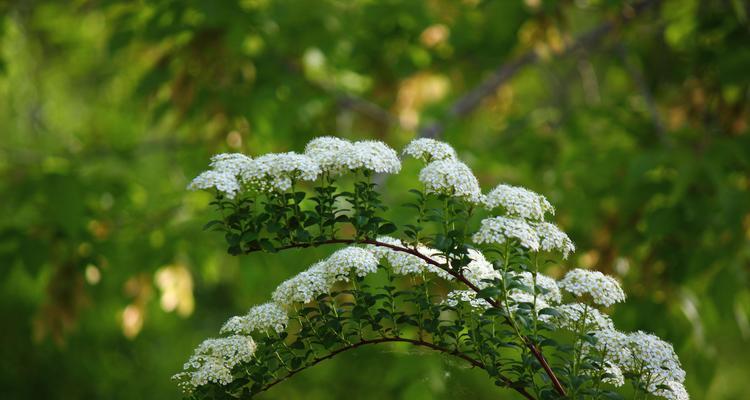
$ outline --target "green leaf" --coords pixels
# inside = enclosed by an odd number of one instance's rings
[[[386,235],[396,231],[397,229],[396,225],[392,223],[388,223],[381,225],[378,229],[377,233],[381,235]]]
[[[219,220],[212,220],[205,224],[202,229],[205,231],[206,230],[208,230],[213,227],[218,225],[219,226],[223,227],[224,223],[223,221]]]
[[[242,242],[249,242],[253,241],[257,238],[258,234],[258,232],[254,231],[247,231],[242,234],[241,239]]]
[[[273,253],[277,252],[277,250],[271,242],[270,240],[264,238],[259,241],[259,244],[262,249],[267,252]]]
[[[552,316],[557,317],[561,316],[561,314],[557,309],[551,308],[547,307],[549,308],[545,308],[539,311],[539,315],[548,315]]]
[[[354,221],[354,225],[358,227],[362,227],[365,226],[368,220],[368,218],[364,216],[360,215],[359,215],[355,217]]]
[[[501,293],[500,289],[494,286],[488,286],[488,287],[481,289],[477,294],[478,297],[487,299],[490,298],[494,298],[500,295]]]

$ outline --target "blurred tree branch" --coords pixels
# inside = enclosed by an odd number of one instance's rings
[[[337,97],[337,101],[340,107],[346,109],[350,109],[358,112],[379,122],[388,127],[395,126],[400,126],[398,119],[388,110],[372,102],[358,96],[347,94],[339,94]]]
[[[616,47],[616,51],[633,82],[641,93],[647,110],[651,118],[657,135],[662,144],[667,146],[671,146],[671,142],[666,135],[663,121],[659,113],[650,90],[647,85],[641,69],[632,62],[629,57],[630,53],[625,43],[621,42]]]
[[[439,137],[445,129],[445,125],[451,120],[462,118],[470,114],[480,105],[482,100],[491,95],[503,84],[509,80],[524,67],[535,63],[541,60],[539,54],[534,50],[530,50],[517,58],[500,66],[487,78],[474,88],[454,102],[444,117],[439,120],[419,128],[418,136],[434,138]],[[598,46],[606,35],[613,31],[617,27],[629,22],[650,8],[659,4],[662,0],[643,0],[631,6],[626,6],[615,19],[605,22],[579,37],[561,51],[557,57],[565,57],[580,49],[588,49]]]

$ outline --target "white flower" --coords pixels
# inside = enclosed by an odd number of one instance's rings
[[[216,357],[203,357],[200,362],[196,359],[192,361],[196,365],[192,371],[175,375],[173,378],[182,380],[180,386],[186,393],[190,393],[196,388],[211,382],[225,385],[233,381],[233,377],[230,368],[220,359]]]
[[[616,303],[625,301],[625,294],[617,281],[612,277],[605,275],[598,271],[592,271],[581,269],[575,269],[568,272],[562,280],[558,284],[560,288],[578,297],[587,294],[591,297],[594,303],[604,306],[610,306]]]
[[[229,173],[211,170],[205,171],[192,180],[188,187],[189,190],[202,190],[214,188],[225,195],[228,198],[233,199],[240,191],[240,185],[235,176]]]
[[[419,138],[411,141],[404,149],[403,154],[408,155],[428,163],[437,160],[449,160],[456,159],[457,157],[455,150],[447,143],[428,138]]]
[[[295,297],[296,289],[296,276],[286,280],[277,286],[272,295],[273,301],[282,306],[287,306],[291,305],[295,301],[291,300]]]
[[[320,168],[316,162],[308,156],[291,152],[285,153],[270,153],[253,160],[250,166],[242,171],[241,176],[243,180],[260,191],[271,192],[283,192],[290,189],[294,181],[314,181],[320,173]]]
[[[378,260],[386,260],[395,274],[403,275],[414,274],[422,274],[427,267],[427,262],[421,258],[411,254],[401,251],[394,250],[387,247],[373,245],[369,245],[368,248]],[[386,236],[377,237],[377,241],[383,243],[401,247],[407,247],[398,239]]]
[[[640,331],[628,334],[628,344],[632,354],[632,358],[624,363],[623,367],[626,371],[637,374],[639,373],[643,374],[644,378],[649,378],[649,391],[655,394],[656,386],[662,384],[672,381],[680,383],[684,382],[685,376],[685,372],[681,367],[679,359],[674,351],[673,346],[654,335]]]
[[[362,278],[368,274],[377,272],[378,261],[372,253],[363,248],[351,246],[353,247],[347,247],[337,251],[324,261],[325,271],[331,281],[349,281],[350,272]]]
[[[238,176],[252,164],[253,160],[249,157],[239,153],[223,153],[212,156],[210,164],[211,169],[200,174],[188,185],[188,190],[197,190],[214,188],[232,200],[241,190],[241,185]]]
[[[605,372],[611,376],[604,377],[603,382],[610,384],[616,387],[624,386],[625,380],[624,375],[620,367],[616,365],[611,363],[607,363],[605,367]]]
[[[500,184],[486,195],[482,202],[489,211],[501,205],[508,215],[526,219],[537,220],[539,221],[544,220],[545,213],[554,214],[554,209],[545,197],[524,188],[504,184]]]
[[[652,393],[657,396],[663,397],[669,400],[689,400],[689,395],[683,383],[678,382],[674,381],[668,381],[664,383],[669,389],[657,389],[654,385]]]
[[[329,293],[331,286],[334,282],[330,278],[328,274],[326,261],[320,261],[306,270],[287,280],[280,284],[272,294],[272,299],[281,306],[289,306],[295,302],[308,303],[312,301],[322,294]]]
[[[324,260],[313,265],[307,270],[300,273],[296,276],[295,293],[292,298],[293,301],[304,303],[309,303],[320,295],[330,292],[333,282],[328,274],[327,268],[328,264]]]
[[[632,352],[630,349],[630,340],[627,334],[613,329],[607,329],[603,330],[598,330],[591,333],[596,340],[595,349],[604,356],[605,360],[613,363],[619,366],[625,366],[632,358]]]
[[[252,163],[252,158],[240,153],[223,153],[212,156],[210,164],[211,168],[216,171],[222,173],[227,173],[233,176],[237,177],[246,169],[251,167]]]
[[[250,360],[256,349],[256,345],[251,336],[233,335],[232,336],[213,339],[207,339],[197,347],[195,354],[201,356],[213,356],[222,359],[230,368],[241,362],[246,362]]]
[[[342,161],[346,159],[348,153],[352,153],[354,145],[350,141],[330,136],[325,136],[313,139],[306,145],[304,153],[318,164],[321,170],[335,176],[347,172],[349,168]]]
[[[378,141],[358,141],[353,144],[351,149],[338,153],[336,160],[332,161],[335,165],[344,167],[351,170],[365,169],[377,173],[386,173],[393,174],[399,172],[401,168],[401,163],[396,152],[391,148],[382,142]]]
[[[561,252],[566,260],[570,252],[575,252],[575,247],[571,239],[561,230],[554,224],[546,222],[531,223],[540,239],[540,249],[544,251],[551,251],[555,250]]]
[[[492,284],[482,280],[491,280],[500,278],[500,273],[494,269],[492,263],[486,260],[486,259],[482,253],[474,249],[469,249],[469,256],[471,260],[464,268],[462,272],[465,278],[474,285],[480,288],[484,288]]]
[[[476,292],[469,290],[454,290],[449,292],[445,301],[445,303],[452,307],[457,307],[459,303],[468,303],[472,308],[483,309],[491,308],[491,305],[484,299],[476,297]]]
[[[541,273],[537,273],[536,280],[536,285],[540,292],[539,297],[547,302],[554,303],[560,303],[562,298],[556,281],[552,278]],[[523,284],[533,290],[534,286],[534,282],[533,273],[525,271],[518,273],[512,273],[517,276]]]
[[[176,375],[173,378],[181,381],[180,387],[189,392],[198,387],[211,382],[225,385],[231,382],[233,378],[231,371],[237,364],[250,361],[256,349],[256,345],[251,336],[233,335],[228,337],[207,339],[198,346],[194,353],[184,365],[184,372]]]
[[[685,373],[671,344],[661,340],[657,336],[640,331],[628,334],[617,331],[612,328],[608,328],[591,332],[597,342],[592,346],[604,357],[605,361],[617,366],[620,370],[628,373],[641,375],[642,379],[651,393],[668,399],[681,400],[688,398],[684,388],[681,384],[685,378]],[[656,388],[660,385],[667,385],[676,389],[672,391]]]
[[[249,334],[253,332],[265,332],[272,329],[278,332],[284,331],[288,323],[288,316],[282,307],[275,303],[269,302],[251,308],[247,314],[243,316],[233,316],[221,329],[221,333]]]
[[[472,240],[476,243],[480,244],[484,243],[503,244],[509,239],[517,239],[523,247],[533,251],[538,251],[540,246],[539,238],[535,230],[523,219],[498,216],[482,220],[479,230],[473,235]]]
[[[477,180],[469,167],[465,164],[457,160],[447,159],[449,160],[439,160],[431,162],[420,171],[419,180],[424,184],[426,193],[443,194],[463,199],[471,203],[477,203],[481,201],[482,196],[481,189]]]
[[[580,303],[571,303],[557,306],[556,309],[561,315],[554,316],[544,315],[542,319],[550,323],[559,329],[563,329],[577,332],[580,328],[584,332],[614,330],[614,325],[610,318],[593,307]]]

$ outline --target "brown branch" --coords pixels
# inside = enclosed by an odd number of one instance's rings
[[[396,126],[400,126],[399,120],[391,112],[375,103],[360,97],[349,94],[339,94],[337,98],[338,105],[342,108],[355,110],[361,114],[381,123],[387,127]]]
[[[616,47],[616,51],[631,79],[640,92],[644,100],[644,103],[651,118],[657,135],[662,144],[670,148],[672,144],[666,133],[663,121],[656,106],[653,96],[649,89],[642,71],[629,58],[629,51],[625,43],[621,42]]]
[[[324,356],[315,359],[305,366],[291,371],[285,376],[277,379],[262,388],[255,394],[266,391],[276,385],[296,374],[319,363],[332,358],[338,354],[367,345],[394,342],[410,343],[412,345],[424,347],[443,353],[451,355],[464,360],[473,366],[478,368],[485,369],[484,364],[468,355],[457,351],[453,351],[422,340],[404,338],[396,336],[397,337],[386,337],[377,339],[365,340],[337,349]],[[515,390],[527,399],[534,400],[534,397],[530,394],[522,387],[518,386],[508,378],[499,374],[499,379],[503,381],[507,386]]]
[[[457,280],[463,283],[473,291],[479,293],[480,289],[466,278],[460,273],[452,270],[446,264],[440,263],[414,249],[390,244],[370,239],[363,239],[359,240],[351,239],[331,239],[312,243],[292,244],[277,248],[277,250],[282,250],[294,248],[303,248],[328,244],[369,244],[381,247],[389,248],[393,250],[410,254],[420,258],[429,264],[437,267],[447,272]],[[565,396],[566,391],[547,361],[541,352],[528,337],[523,337],[524,343],[529,349],[545,371],[552,383],[555,389],[560,395]],[[495,308],[501,308],[500,303],[496,300],[488,297],[486,301]],[[505,316],[506,323],[512,324],[509,318]],[[259,249],[247,251],[245,254],[261,250]]]
[[[420,128],[417,136],[435,138],[440,136],[445,129],[446,123],[451,119],[456,119],[464,117],[472,112],[480,105],[482,100],[496,92],[497,88],[509,80],[524,67],[535,63],[541,59],[535,50],[530,50],[514,60],[500,66],[487,78],[474,88],[454,102],[447,114],[442,119]],[[615,19],[605,22],[580,36],[559,53],[559,57],[564,57],[580,49],[598,45],[604,37],[616,28],[633,19],[651,7],[659,4],[662,0],[643,0],[631,6],[626,6]]]

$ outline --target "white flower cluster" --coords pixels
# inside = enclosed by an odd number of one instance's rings
[[[183,367],[184,372],[175,375],[173,379],[178,380],[182,389],[189,392],[200,386],[210,382],[225,385],[233,381],[232,370],[238,364],[250,361],[256,349],[256,345],[251,336],[233,335],[228,337],[208,339],[201,343]]]
[[[212,156],[210,165],[212,169],[203,172],[193,179],[188,186],[188,190],[205,190],[213,188],[222,193],[228,198],[232,199],[241,191],[241,184],[238,178],[242,171],[248,167],[252,162],[251,158],[239,153],[225,153]]]
[[[554,307],[560,314],[554,316],[544,315],[541,319],[552,324],[559,329],[563,329],[571,331],[577,331],[581,330],[585,332],[612,330],[614,329],[614,325],[611,319],[607,315],[592,307],[581,303],[569,303]]]
[[[411,141],[403,150],[403,154],[408,155],[427,163],[438,160],[455,160],[457,157],[455,150],[447,143],[428,138],[419,138]]]
[[[338,163],[343,167],[349,170],[355,170],[362,169],[371,171],[377,173],[383,173],[394,174],[399,172],[401,168],[401,163],[395,150],[391,148],[384,143],[379,141],[360,141],[353,143],[351,148],[344,152],[340,152]]]
[[[539,291],[542,292],[538,297],[549,303],[561,303],[562,297],[557,282],[552,278],[541,273],[537,273],[536,280],[536,287],[542,290]],[[534,286],[534,278],[532,273],[527,271],[517,273],[512,273],[517,276],[523,284],[533,290]]]
[[[639,331],[627,334],[609,328],[593,332],[596,342],[594,346],[604,357],[605,361],[609,363],[626,373],[640,375],[647,386],[647,390],[652,394],[672,400],[687,400],[689,397],[684,387],[685,372],[681,367],[679,360],[673,349],[672,345],[660,339],[654,335]],[[665,385],[673,390],[659,388],[660,385]]]
[[[347,247],[334,253],[325,261],[326,267],[326,272],[330,279],[336,281],[348,281],[350,273],[351,272],[360,277],[363,277],[371,273],[377,272],[378,261],[373,254],[365,249],[357,247]]]
[[[482,197],[481,189],[477,179],[467,165],[457,160],[450,159],[432,161],[420,171],[419,180],[424,184],[426,193],[443,194],[463,199],[468,202],[476,204],[480,202]]]
[[[491,211],[499,207],[506,213],[493,223],[494,229],[487,229],[484,236],[478,231],[476,238],[483,238],[488,243],[502,244],[509,238],[515,238],[521,240],[521,244],[528,249],[534,251],[559,251],[566,259],[570,253],[575,251],[575,247],[571,239],[555,225],[544,221],[546,213],[554,215],[555,210],[548,200],[543,196],[525,188],[504,184],[500,184],[482,198],[482,203],[486,209]],[[508,233],[503,232],[507,229]]]
[[[218,154],[211,157],[210,166],[213,170],[221,173],[225,173],[235,177],[239,176],[246,169],[251,167],[253,161],[252,158],[240,153],[221,153],[223,154]]]
[[[306,145],[304,153],[316,162],[322,171],[328,173],[333,176],[340,175],[346,172],[346,168],[342,161],[353,149],[353,145],[350,141],[330,136],[324,136],[313,139]]]
[[[452,307],[457,307],[459,303],[468,303],[472,308],[481,309],[487,309],[492,306],[484,299],[476,297],[476,292],[469,290],[454,290],[449,292],[445,301],[445,303]]]
[[[560,288],[578,297],[588,294],[594,303],[603,306],[610,306],[616,303],[625,301],[625,294],[617,281],[612,277],[605,275],[598,271],[591,271],[578,268],[568,272],[562,280],[558,284]]]
[[[628,345],[632,353],[632,358],[622,366],[624,369],[636,373],[644,373],[650,377],[649,390],[653,393],[657,390],[656,386],[670,382],[683,383],[686,375],[674,350],[672,345],[651,334],[640,331],[628,334]]]
[[[232,199],[246,186],[262,192],[283,192],[289,190],[295,181],[315,181],[322,172],[326,172],[333,176],[340,175],[351,170],[363,169],[378,173],[397,173],[401,167],[401,163],[395,150],[380,141],[361,141],[352,143],[346,140],[328,136],[316,138],[308,143],[304,155],[292,152],[266,154],[254,159],[239,153],[218,154],[212,157],[210,165],[211,169],[200,174],[187,186],[189,190],[215,189]]]
[[[188,187],[189,190],[205,190],[213,188],[222,193],[228,198],[233,199],[240,190],[240,185],[237,179],[229,174],[219,172],[212,170],[205,171],[192,180]]]
[[[320,169],[317,163],[311,158],[305,155],[292,152],[284,153],[269,153],[255,159],[250,167],[244,169],[241,174],[242,180],[258,190],[266,192],[284,192],[290,189],[294,181],[314,181],[320,173]]]
[[[480,244],[484,243],[499,244],[503,244],[510,239],[517,239],[522,246],[530,250],[535,251],[539,251],[539,238],[533,227],[524,219],[499,216],[497,217],[487,218],[482,220],[478,231],[473,235],[472,240],[476,243]]]
[[[417,274],[423,273],[428,266],[427,262],[421,258],[414,255],[399,251],[394,250],[387,247],[372,245],[368,245],[368,250],[370,250],[378,261],[386,260],[390,266],[393,272],[400,275]],[[401,247],[405,247],[402,241],[392,237],[382,236],[377,238],[378,242]]]
[[[547,199],[543,196],[524,188],[504,184],[500,184],[485,196],[482,203],[489,211],[500,206],[506,211],[507,215],[527,219],[540,221],[544,220],[545,213],[554,214],[554,209]]]
[[[296,302],[309,303],[322,294],[328,293],[333,283],[327,271],[327,263],[325,259],[313,265],[308,269],[285,281],[278,286],[272,295],[272,299],[279,305],[286,307]]]
[[[480,229],[473,235],[472,239],[476,243],[504,244],[509,239],[517,239],[522,246],[532,251],[551,251],[556,250],[562,253],[565,259],[571,252],[575,251],[575,246],[568,236],[553,224],[545,222],[529,222],[522,218],[498,216],[487,218],[481,221]]]
[[[282,307],[287,307],[296,302],[309,303],[322,294],[329,293],[331,288],[336,282],[349,280],[350,272],[361,277],[377,271],[378,259],[367,249],[351,246],[337,251],[326,259],[315,264],[306,270],[287,280],[278,286],[272,295],[273,300]]]
[[[288,323],[288,316],[284,309],[277,304],[272,302],[267,303],[255,306],[249,310],[247,314],[243,316],[235,316],[228,320],[221,329],[221,334],[231,333],[248,335],[253,332],[265,332],[272,330],[280,333],[284,331]]]
[[[546,222],[531,223],[539,237],[540,249],[544,251],[551,251],[555,250],[562,253],[564,260],[568,258],[569,254],[575,251],[575,246],[570,238],[554,224]]]
[[[484,288],[492,284],[483,280],[491,280],[500,278],[500,273],[494,269],[492,263],[486,260],[486,259],[482,253],[474,249],[469,249],[469,256],[471,260],[464,268],[462,272],[465,278],[474,285],[480,288]]]
[[[340,175],[351,170],[363,169],[378,173],[396,173],[400,171],[401,163],[396,152],[391,148],[382,142],[376,141],[364,141],[352,142],[334,137],[327,136],[316,138],[310,141],[305,148],[305,154],[314,160],[323,172],[327,172],[333,176]]]
[[[596,344],[593,346],[604,356],[606,360],[619,366],[623,366],[630,362],[632,358],[632,352],[629,346],[629,339],[627,334],[614,329],[606,329],[592,332],[592,336],[596,339]]]

